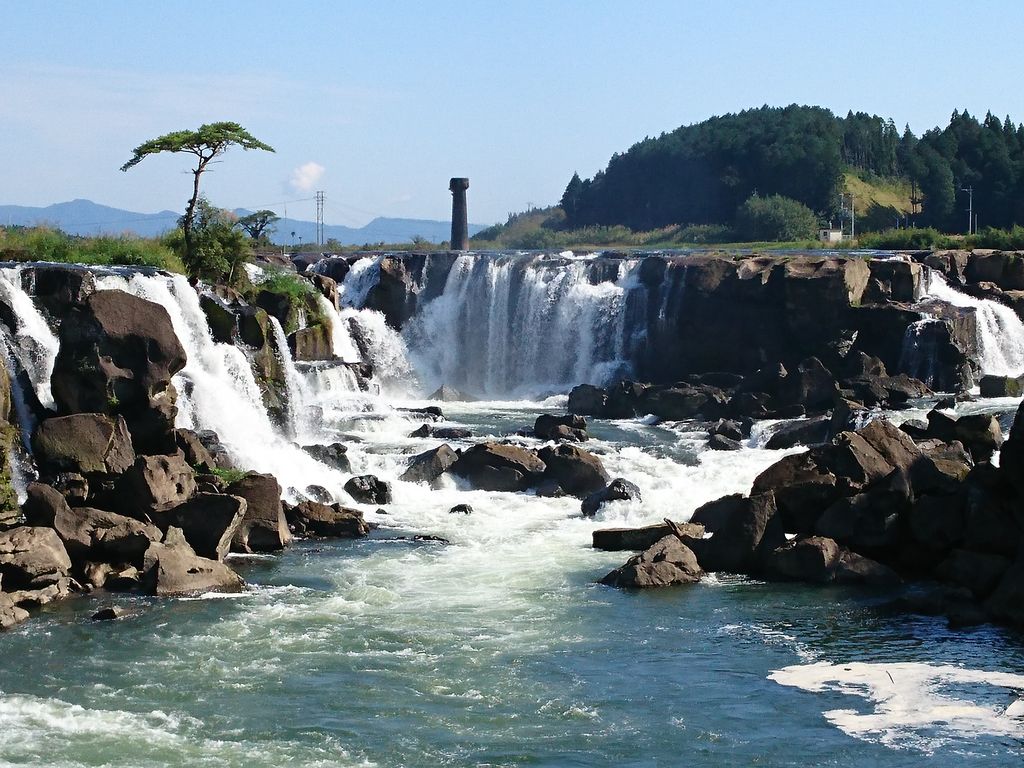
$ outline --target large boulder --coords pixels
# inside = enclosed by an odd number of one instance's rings
[[[554,446],[546,446],[539,451],[538,456],[545,463],[544,479],[557,482],[567,494],[581,498],[605,488],[610,479],[599,458],[593,454],[574,445],[562,443]]]
[[[151,544],[145,554],[143,582],[149,594],[163,596],[216,591],[229,592],[240,591],[245,583],[231,568],[219,561],[198,556],[189,544],[181,529],[171,526],[165,535],[163,541]]]
[[[221,466],[219,459],[207,447],[198,433],[188,429],[180,428],[175,430],[176,447],[181,451],[185,458],[186,462],[198,472],[209,474]]]
[[[296,330],[296,331],[288,335],[287,340],[293,359],[298,362],[321,361],[332,360],[335,356],[332,343],[331,329],[324,324],[320,324]]]
[[[616,551],[629,550],[642,551],[649,548],[666,536],[673,534],[673,527],[666,522],[637,528],[611,528],[594,530],[592,534],[592,548],[607,551]],[[689,523],[677,523],[673,525],[684,535],[694,539],[700,539],[704,532],[703,526]]]
[[[841,549],[834,540],[819,536],[795,538],[773,551],[767,559],[766,574],[773,579],[821,583],[832,581],[840,559]]]
[[[1003,445],[1002,431],[997,418],[991,414],[976,414],[954,417],[936,409],[929,412],[926,436],[947,442],[959,441],[970,453],[975,462],[988,461],[996,450]]]
[[[139,456],[132,467],[123,474],[118,482],[118,492],[117,501],[120,511],[130,516],[140,518],[155,511],[164,510],[182,503],[191,497],[196,491],[195,475],[181,451],[171,455]]]
[[[220,561],[226,557],[247,511],[246,499],[237,496],[208,493],[198,493],[185,502],[165,511],[154,513],[155,519],[163,530],[180,529],[194,551],[202,557]]]
[[[858,552],[872,554],[889,552],[899,544],[904,532],[904,523],[912,507],[913,495],[907,474],[896,468],[887,478],[875,483],[863,492],[837,500],[822,513],[816,524],[816,533],[833,540]]]
[[[535,436],[542,440],[546,440],[582,442],[588,439],[586,418],[576,414],[558,416],[551,414],[540,414],[535,421],[534,432]]]
[[[244,499],[246,504],[243,516],[233,538],[232,547],[235,551],[248,553],[277,551],[283,549],[292,539],[285,517],[281,498],[282,490],[274,475],[251,472],[226,487],[225,493]]]
[[[54,529],[64,546],[71,561],[77,565],[90,561],[127,562],[140,565],[144,554],[151,543],[162,539],[162,532],[154,525],[108,511],[87,507],[69,507],[64,497],[52,487],[39,483],[31,483],[27,491],[28,496],[23,508],[27,524],[31,526],[45,526]]]
[[[34,454],[40,466],[50,473],[71,472],[86,475],[100,474],[119,475],[134,464],[136,457],[125,420],[120,416],[110,417],[100,413],[78,413],[71,415],[47,419],[39,425],[33,437]]]
[[[622,566],[612,571],[601,580],[602,584],[624,588],[644,588],[693,583],[699,581],[702,573],[695,554],[674,534],[662,538],[642,553],[631,558]]]
[[[286,509],[286,516],[291,527],[298,535],[345,538],[358,538],[366,536],[370,529],[360,510],[346,507],[336,504],[330,506],[312,501],[302,501],[298,505]]]
[[[65,548],[56,531],[49,527],[33,526],[21,526],[0,532],[0,575],[5,591],[35,589],[66,582],[71,561]]]
[[[836,476],[831,471],[818,465],[812,452],[786,456],[765,470],[754,480],[751,495],[773,492],[776,501],[779,517],[785,531],[792,533],[813,533],[819,516],[830,504],[842,495]]]
[[[571,414],[587,415],[600,417],[604,415],[608,400],[608,396],[605,389],[589,384],[582,384],[575,387],[570,391],[567,408]]]
[[[704,505],[696,510],[691,518],[690,523],[702,525],[712,536],[706,539],[700,539],[691,543],[703,570],[742,573],[758,572],[769,553],[786,542],[785,533],[780,520],[776,518],[777,509],[774,495],[771,491],[746,497],[738,495],[727,496]]]
[[[602,505],[612,501],[640,501],[642,497],[639,487],[624,478],[615,478],[607,486],[588,495],[582,500],[581,509],[583,515],[589,517],[596,515]]]
[[[344,490],[358,503],[376,504],[380,505],[392,503],[392,494],[391,485],[373,475],[363,475],[350,478],[344,485]]]
[[[458,459],[458,455],[446,443],[438,447],[414,456],[410,461],[408,467],[400,477],[402,481],[409,482],[432,483],[445,472],[453,466]]]
[[[175,334],[168,312],[160,305],[117,290],[103,290],[94,293],[70,310],[60,328],[60,345],[50,382],[59,414],[100,413],[125,417],[136,450],[140,452],[172,450],[176,393],[170,379],[186,364],[185,351]]]
[[[799,445],[810,446],[821,444],[829,439],[831,432],[831,416],[822,415],[807,419],[799,420],[781,424],[774,429],[766,445],[768,450],[788,449]]]
[[[485,442],[471,447],[462,452],[458,460],[450,469],[454,474],[468,481],[471,486],[482,490],[497,491],[513,491],[524,490],[540,481],[546,467],[545,463],[533,452],[521,447],[505,443]]]
[[[347,454],[348,447],[342,443],[334,443],[325,445],[309,445],[303,446],[303,450],[305,451],[316,460],[335,468],[344,473],[348,473],[352,472],[350,460]]]
[[[1019,556],[1006,571],[1001,578],[995,590],[986,602],[985,606],[994,617],[1018,627],[1024,627],[1024,558]]]
[[[0,592],[0,631],[5,631],[22,622],[28,619],[30,615],[27,611],[17,605],[10,595]]]

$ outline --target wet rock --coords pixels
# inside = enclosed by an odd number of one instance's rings
[[[52,528],[33,526],[21,526],[0,532],[0,575],[5,590],[9,592],[20,589],[33,589],[61,583],[67,579],[71,561],[61,540]]]
[[[996,417],[990,414],[980,414],[968,415],[957,418],[948,415],[938,410],[933,410],[928,415],[928,426],[927,436],[947,442],[959,441],[970,453],[975,463],[989,460],[994,452],[1002,446],[1003,440],[1002,432]]]
[[[566,492],[558,481],[554,479],[542,479],[536,487],[535,492],[537,497],[542,498],[561,498],[567,495]]]
[[[587,432],[587,423],[585,417],[575,414],[570,414],[562,416],[557,416],[550,414],[540,414],[535,421],[533,432],[538,439],[545,440],[583,442],[589,439]]]
[[[47,419],[40,424],[33,437],[33,451],[40,466],[49,472],[70,472],[86,475],[96,474],[119,475],[133,465],[136,457],[125,420],[121,416],[109,417],[100,413],[77,413],[71,415]]]
[[[581,507],[584,516],[594,516],[604,503],[614,501],[641,501],[641,492],[638,486],[623,478],[615,478],[607,486],[588,495],[583,501]]]
[[[154,518],[162,529],[169,531],[172,527],[181,531],[192,549],[200,556],[214,560],[221,561],[226,557],[246,513],[247,505],[246,500],[237,496],[218,494],[196,494],[191,499],[164,512],[154,513]]]
[[[1019,556],[1001,578],[995,590],[984,605],[992,615],[998,619],[1019,627],[1024,626],[1024,560]]]
[[[215,431],[211,430],[199,430],[195,433],[201,444],[207,451],[215,462],[217,468],[224,469],[231,469],[235,468],[229,452],[223,444]],[[187,459],[188,457],[188,452],[184,451]]]
[[[446,443],[436,448],[427,451],[413,457],[404,473],[400,476],[400,480],[408,482],[432,483],[455,464],[459,457]]]
[[[544,474],[545,478],[555,480],[560,484],[567,494],[581,498],[604,488],[609,478],[599,458],[593,454],[574,445],[562,443],[555,446],[547,446],[538,451],[538,457],[546,467]]]
[[[364,520],[362,511],[335,504],[330,506],[311,501],[304,501],[293,507],[286,509],[286,515],[289,523],[298,535],[343,538],[358,538],[366,536],[371,528]]]
[[[287,342],[293,358],[297,362],[308,362],[333,360],[335,356],[333,348],[331,330],[327,325],[319,324],[297,330],[287,336]]]
[[[782,403],[802,405],[809,410],[826,410],[832,407],[839,394],[839,386],[832,374],[828,371],[819,359],[812,357],[804,361],[784,379],[780,393]]]
[[[124,417],[137,452],[171,450],[176,394],[170,378],[185,366],[185,352],[176,336],[167,311],[161,305],[115,290],[102,290],[94,293],[69,312],[60,329],[60,346],[50,381],[59,414],[98,413]]]
[[[843,494],[838,487],[836,475],[827,469],[819,466],[811,452],[785,456],[760,474],[754,481],[751,495],[773,491],[779,515],[785,531],[795,533],[813,533],[820,513]]]
[[[121,606],[109,606],[98,609],[90,618],[94,621],[110,621],[119,619],[124,617],[127,612]]]
[[[825,415],[782,424],[775,428],[765,447],[770,450],[787,449],[800,445],[805,446],[818,445],[824,443],[829,439],[832,423],[831,416]]]
[[[282,490],[274,475],[251,472],[225,488],[225,493],[245,499],[244,514],[233,538],[231,546],[234,551],[248,553],[271,552],[282,550],[292,539],[281,503]]]
[[[18,606],[7,593],[0,592],[0,631],[5,631],[28,619],[30,615],[27,611]]]
[[[237,317],[225,300],[215,294],[203,293],[199,297],[200,307],[205,315],[213,338],[217,343],[233,344],[237,331]]]
[[[771,578],[814,583],[825,583],[833,580],[840,555],[840,546],[833,539],[817,536],[795,539],[776,549],[768,556],[766,572]]]
[[[373,475],[363,475],[351,478],[344,484],[344,489],[357,503],[380,504],[388,504],[392,502],[392,494],[390,484],[377,478]]]
[[[925,440],[917,443],[922,454],[912,465],[910,475],[911,483],[916,494],[952,494],[957,492],[970,472],[973,464],[970,456],[958,441],[948,444],[934,440]]]
[[[1015,377],[984,375],[979,382],[981,396],[986,398],[1005,397],[1024,397],[1024,376]]]
[[[172,455],[139,456],[132,467],[123,473],[117,484],[117,503],[124,514],[141,519],[147,514],[172,507],[185,501],[195,493],[196,485],[194,472],[185,459],[184,454],[180,452]]]
[[[323,274],[313,273],[307,275],[314,286],[328,301],[335,309],[339,309],[338,282],[331,277]],[[347,263],[342,260],[337,260],[346,266],[345,271],[347,275]]]
[[[351,473],[351,464],[347,454],[347,446],[341,443],[334,443],[326,445],[308,445],[301,448],[315,459],[344,473]]]
[[[935,569],[935,578],[969,589],[977,599],[984,599],[993,593],[1012,563],[1011,558],[994,554],[974,552],[955,548]]]
[[[862,493],[839,499],[827,508],[818,519],[815,531],[818,535],[832,539],[859,552],[874,553],[891,550],[898,544],[903,533],[903,521],[910,512],[913,498],[908,477],[902,470],[896,469],[884,480],[874,484]]]
[[[483,490],[496,491],[512,491],[523,490],[539,482],[546,467],[545,463],[533,452],[515,445],[493,442],[487,442],[475,445],[463,451],[458,460],[451,468],[452,473],[467,480],[472,487]]]
[[[64,497],[55,489],[40,483],[31,483],[27,489],[28,497],[23,508],[28,525],[52,528],[60,539],[70,560],[77,565],[92,560],[139,563],[151,543],[162,539],[162,533],[156,526],[112,512],[88,507],[69,507]]]
[[[477,399],[470,396],[454,388],[447,385],[443,385],[428,396],[427,400],[432,400],[444,402],[472,402]]]
[[[837,583],[844,584],[862,584],[868,586],[884,587],[895,586],[902,583],[898,573],[888,566],[848,550],[842,550],[836,563],[834,578]]]
[[[746,573],[758,571],[769,553],[786,542],[781,520],[776,519],[777,509],[773,492],[768,492],[747,497],[736,494],[710,502],[695,510],[689,522],[699,525],[712,534],[711,538],[697,540],[690,545],[704,570]]]
[[[175,440],[177,448],[181,451],[187,463],[197,472],[209,474],[219,467],[218,461],[210,451],[205,446],[197,433],[191,430],[180,428],[175,430]]]
[[[664,537],[640,554],[631,558],[622,566],[612,571],[603,578],[600,583],[610,586],[625,588],[645,588],[694,583],[700,580],[702,571],[694,553],[674,534]]]
[[[326,504],[332,503],[334,498],[330,491],[325,487],[318,485],[308,485],[302,492],[305,497],[314,501]]]
[[[709,437],[715,435],[720,435],[734,441],[741,441],[745,435],[742,425],[736,420],[719,419],[708,430]]]
[[[466,503],[462,503],[454,506],[449,509],[449,514],[461,514],[468,515],[473,513],[473,508],[470,504]]]
[[[82,474],[68,472],[61,472],[56,475],[51,484],[67,501],[71,506],[82,506],[86,504],[90,494],[89,482]]]
[[[712,450],[721,451],[738,451],[743,449],[742,444],[736,440],[732,439],[720,434],[714,434],[709,436],[707,443],[707,447]]]
[[[596,416],[600,417],[604,415],[608,400],[607,392],[602,388],[587,384],[582,384],[573,388],[569,395],[567,409],[574,414]]]
[[[607,551],[619,551],[628,550],[641,551],[646,550],[668,535],[674,535],[672,528],[666,522],[637,528],[611,528],[594,530],[592,534],[592,548]],[[703,526],[690,523],[676,523],[677,528],[692,539],[697,540],[701,538],[704,532]]]
[[[233,570],[221,562],[199,556],[191,547],[181,529],[172,526],[166,533],[162,542],[151,544],[144,557],[144,585],[150,594],[165,596],[214,591],[232,592],[241,590],[245,583]]]

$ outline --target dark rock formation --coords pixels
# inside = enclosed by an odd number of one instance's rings
[[[40,466],[47,473],[71,472],[83,475],[119,475],[134,464],[136,457],[125,420],[119,416],[112,418],[99,413],[78,413],[70,415],[48,419],[40,424],[33,437],[33,449]]]
[[[542,440],[583,442],[589,439],[586,420],[582,416],[575,414],[569,414],[562,416],[557,416],[550,414],[541,414],[536,418],[533,430],[535,436]]]
[[[662,523],[636,528],[612,528],[595,530],[592,534],[592,548],[608,551],[617,551],[628,550],[641,551],[646,550],[665,537],[671,535],[675,535],[668,523]],[[704,532],[703,526],[690,523],[675,524],[687,536],[695,540],[700,539]]]
[[[392,500],[392,493],[390,484],[372,475],[364,475],[351,478],[344,484],[344,489],[357,503],[380,504],[389,504]]]
[[[605,488],[609,478],[599,458],[595,455],[575,445],[561,443],[554,446],[547,446],[538,451],[538,457],[545,464],[544,478],[557,482],[567,494],[582,498]]]
[[[623,478],[615,478],[607,486],[588,495],[582,502],[581,509],[584,516],[595,516],[602,505],[607,502],[620,500],[631,501],[641,501],[641,492],[638,486]]]
[[[147,514],[172,507],[189,499],[196,491],[195,475],[182,452],[171,455],[139,456],[131,468],[124,472],[118,481],[116,498],[119,510],[127,515],[142,519]]]
[[[170,378],[185,366],[185,352],[176,336],[168,314],[162,306],[120,291],[105,290],[96,292],[69,311],[60,329],[60,347],[55,363],[51,383],[57,407],[61,414],[98,413],[124,416],[136,450],[142,452],[172,450],[176,394]]]
[[[601,583],[611,586],[627,588],[641,588],[693,583],[699,581],[702,571],[694,554],[675,534],[664,537],[640,554],[629,559],[623,566],[614,570],[601,579]]]
[[[292,539],[281,502],[282,490],[274,475],[251,472],[227,487],[225,493],[244,499],[246,503],[243,516],[233,538],[232,550],[247,553],[281,551]]]
[[[198,493],[187,501],[168,510],[154,513],[154,519],[164,530],[179,529],[191,548],[201,557],[222,561],[228,553],[246,513],[246,500],[241,497],[221,494]]]
[[[294,507],[286,508],[286,514],[289,524],[297,535],[344,538],[359,538],[367,535],[370,529],[360,510],[349,508],[336,504],[330,506],[311,501],[303,501]]]
[[[514,445],[494,442],[488,442],[472,446],[464,451],[451,469],[454,474],[467,480],[471,486],[482,490],[499,491],[513,491],[524,490],[540,481],[546,467],[545,463],[535,454],[528,450]]]
[[[303,446],[303,450],[317,460],[327,465],[335,468],[344,473],[349,473],[352,471],[350,461],[347,455],[347,446],[341,443],[334,443],[327,445],[311,445]]]
[[[213,591],[240,591],[245,583],[236,573],[223,563],[196,555],[180,528],[170,527],[161,542],[151,544],[144,556],[143,583],[149,594],[164,596]]]
[[[458,456],[446,443],[436,448],[427,451],[413,457],[404,473],[400,476],[401,480],[408,482],[432,483],[445,472],[449,470],[458,460]]]

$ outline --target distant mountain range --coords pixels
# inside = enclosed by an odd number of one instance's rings
[[[145,237],[157,236],[175,227],[180,213],[169,211],[147,214],[118,209],[81,199],[42,207],[0,205],[0,225],[20,225],[25,226],[48,225],[71,234],[86,235],[131,233]],[[358,228],[335,225],[324,225],[324,240],[334,239],[343,245],[359,245],[378,242],[393,243],[408,242],[418,236],[436,244],[450,237],[450,222],[430,220],[378,217]],[[280,245],[302,242],[313,242],[316,238],[316,222],[289,219],[278,221],[271,240]],[[485,226],[469,224],[470,236],[481,230]],[[251,212],[244,209],[235,209],[235,213],[240,216]]]

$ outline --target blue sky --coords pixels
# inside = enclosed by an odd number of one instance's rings
[[[0,204],[44,205],[78,197],[137,211],[181,210],[190,190],[186,156],[151,157],[126,174],[119,171],[134,146],[156,135],[217,120],[235,120],[278,150],[274,155],[233,149],[203,181],[209,199],[222,207],[288,207],[289,217],[313,219],[312,193],[325,190],[327,223],[358,225],[377,215],[446,219],[450,209],[449,176],[470,176],[470,219],[481,224],[504,220],[508,212],[557,201],[574,169],[587,177],[606,165],[610,155],[645,137],[718,114],[764,104],[817,103],[836,111],[865,110],[909,124],[917,132],[947,121],[953,107],[1024,118],[1019,36],[1024,27],[1022,2],[805,2],[799,1],[641,2],[387,2],[152,2],[0,0]]]

